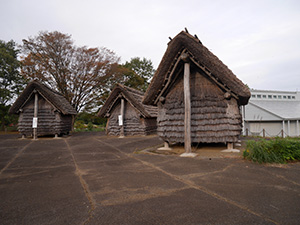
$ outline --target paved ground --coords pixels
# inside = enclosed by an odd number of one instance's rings
[[[132,137],[123,139],[107,137],[100,133],[80,133],[67,138],[57,139],[42,138],[36,141],[16,139],[14,135],[0,137],[0,224],[184,224],[300,224],[300,163],[276,166],[257,165],[238,158],[211,157],[183,158],[173,155],[154,154],[139,151],[163,143],[156,137]]]

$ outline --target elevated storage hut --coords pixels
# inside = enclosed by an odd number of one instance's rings
[[[9,111],[11,113],[19,114],[19,118],[18,129],[20,133],[24,136],[32,136],[35,138],[38,136],[48,135],[52,135],[67,134],[72,128],[72,117],[78,113],[76,111],[62,95],[37,81],[31,81],[27,86],[20,95],[12,106]]]
[[[106,127],[106,132],[108,135],[119,136],[146,135],[156,133],[156,129],[157,107],[149,106],[142,104],[142,100],[144,93],[140,91],[124,86],[120,84],[117,84],[110,94],[100,111],[99,110],[98,116],[109,118],[108,119]]]
[[[189,152],[191,143],[219,143],[221,142],[232,143],[237,141],[242,129],[242,121],[239,106],[247,104],[250,97],[250,91],[232,72],[229,68],[225,65],[201,43],[197,36],[193,36],[186,32],[182,31],[168,43],[168,47],[152,80],[145,94],[143,101],[144,104],[158,106],[157,131],[158,135],[167,142],[185,143],[186,152]]]

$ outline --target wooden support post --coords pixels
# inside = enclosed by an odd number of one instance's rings
[[[242,111],[241,109],[242,113],[242,127],[243,125],[242,130],[242,134],[245,135],[245,106],[242,106]]]
[[[290,120],[288,120],[287,123],[287,136],[290,136]]]
[[[228,153],[239,153],[240,151],[241,150],[235,149],[234,148],[234,143],[230,142],[227,142],[227,149],[221,151],[221,152]]]
[[[124,106],[125,108],[124,104],[124,100],[122,97],[121,102],[121,106],[120,113],[122,122],[121,122],[122,124],[120,128],[120,137],[123,138],[124,136]]]
[[[34,118],[37,118],[38,114],[38,94],[36,90],[35,92],[34,107]],[[37,138],[37,126],[33,126],[33,139],[36,140]]]
[[[164,147],[161,147],[156,150],[164,150],[168,151],[172,150],[170,147],[168,142],[166,140],[164,143]]]
[[[228,142],[227,145],[227,149],[229,150],[233,149],[233,143],[232,142]]]
[[[198,155],[196,153],[192,153],[191,148],[191,143],[192,145],[191,138],[191,103],[190,84],[190,63],[188,54],[182,54],[181,57],[184,63],[184,77],[183,81],[184,85],[184,100],[185,110],[184,129],[184,143],[185,153],[184,153],[179,156],[183,157],[194,157]]]
[[[189,62],[185,62],[184,67],[184,96],[185,112],[184,129],[185,133],[184,140],[185,153],[191,153],[191,106],[190,87],[190,64]]]
[[[249,134],[249,131],[247,127],[246,129],[246,136],[250,135]]]
[[[299,120],[297,120],[296,123],[296,135],[299,136],[300,135],[299,126]]]
[[[285,123],[283,119],[282,124],[282,138],[284,138],[285,134],[284,136],[285,128]]]
[[[265,129],[263,129],[263,137],[265,137]]]

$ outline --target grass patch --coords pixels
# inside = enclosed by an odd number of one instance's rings
[[[293,161],[297,161],[300,160],[300,138],[277,138],[268,140],[264,139],[254,140],[247,141],[246,145],[246,149],[243,153],[243,157],[254,162],[263,163],[285,163]]]

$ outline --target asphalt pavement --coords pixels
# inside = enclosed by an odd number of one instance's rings
[[[280,165],[260,165],[243,160],[241,156],[227,157],[223,154],[219,157],[201,157],[201,148],[198,152],[199,156],[194,158],[183,158],[176,154],[165,154],[149,151],[164,143],[156,136],[132,137],[121,138],[105,136],[103,132],[94,133],[76,133],[70,136],[56,139],[49,137],[36,140],[22,139],[15,135],[1,135],[0,142],[0,224],[140,224],[286,224],[293,225],[300,224],[300,163],[295,163]]]

